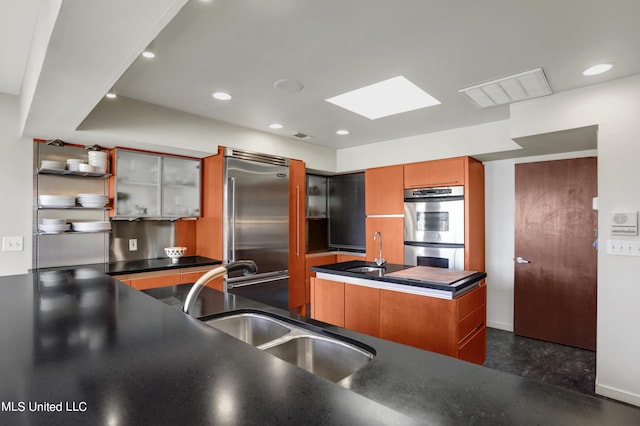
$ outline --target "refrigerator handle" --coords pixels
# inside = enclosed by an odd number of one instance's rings
[[[230,178],[231,187],[230,214],[231,212],[230,240],[231,244],[230,245],[229,262],[235,262],[235,240],[236,218],[236,193],[235,176]]]
[[[299,257],[300,251],[300,187],[298,184],[296,187],[296,257]]]

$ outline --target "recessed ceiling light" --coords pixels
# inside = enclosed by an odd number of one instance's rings
[[[214,92],[212,95],[215,99],[224,101],[229,100],[233,97],[228,93],[224,92]]]
[[[336,134],[341,135],[347,135],[351,133],[347,130],[341,129],[342,130],[338,130],[337,129]]]
[[[113,90],[111,91],[109,91],[105,96],[110,99],[114,99],[118,96],[117,95]]]
[[[594,65],[582,71],[583,76],[591,76],[600,74],[608,71],[613,67],[613,63],[604,63],[600,64]]]
[[[366,117],[371,120],[440,104],[440,102],[401,75],[393,78],[386,80],[327,99],[326,101]]]
[[[274,123],[269,125],[269,128],[274,129],[282,129],[283,127],[283,125],[278,123]]]
[[[156,58],[155,57],[155,51],[154,42],[152,41],[145,49],[142,53],[142,56],[148,59]]]

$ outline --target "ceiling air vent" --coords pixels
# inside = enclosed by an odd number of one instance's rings
[[[295,138],[302,140],[309,141],[313,139],[313,136],[312,136],[299,132],[296,133],[292,135]]]
[[[552,92],[542,69],[539,68],[532,70],[495,80],[459,90],[458,92],[467,96],[474,104],[480,108],[484,108],[521,101],[551,94]]]

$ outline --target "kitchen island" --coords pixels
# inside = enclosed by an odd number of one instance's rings
[[[446,269],[433,267],[390,264],[379,265],[359,260],[311,267],[316,274],[311,283],[311,314],[313,318],[363,333],[483,365],[486,358],[486,287],[483,280],[486,276],[485,272]]]
[[[198,314],[203,316],[242,309],[264,310],[320,326],[375,348],[375,359],[336,385],[246,344],[182,313],[179,308],[191,285],[167,287],[140,292],[88,267],[77,267],[53,278],[36,273],[0,278],[1,370],[3,380],[0,386],[0,424],[387,424],[485,424],[489,425],[564,424],[568,425],[639,424],[640,410],[625,405],[573,392],[318,322],[206,287],[198,300]]]

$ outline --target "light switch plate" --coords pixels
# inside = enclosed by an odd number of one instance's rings
[[[129,251],[137,251],[137,239],[129,239]]]
[[[607,240],[607,253],[610,254],[617,255],[640,256],[640,241],[634,240]]]
[[[2,250],[6,252],[7,251],[23,251],[23,236],[6,236],[8,237],[3,237],[2,242]]]

